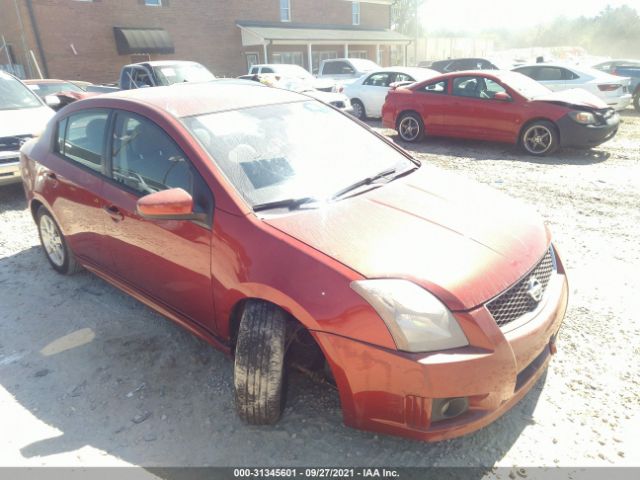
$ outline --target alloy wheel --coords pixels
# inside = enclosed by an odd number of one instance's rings
[[[534,125],[527,129],[523,137],[523,143],[526,150],[533,154],[537,155],[545,153],[551,147],[553,140],[553,134],[548,128],[542,125]]]
[[[56,225],[49,215],[42,215],[40,219],[40,230],[42,243],[47,255],[53,264],[59,267],[63,266],[65,259],[65,251],[61,235]]]
[[[419,136],[420,132],[420,126],[418,122],[413,116],[407,116],[402,119],[399,125],[399,133],[402,139],[408,141],[413,141]]]

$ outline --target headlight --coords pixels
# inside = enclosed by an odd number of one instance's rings
[[[572,119],[578,123],[587,125],[596,123],[596,118],[592,113],[583,111],[574,111],[569,113]]]
[[[397,279],[377,279],[371,280],[355,281],[351,283],[351,288],[364,298],[377,312],[386,324],[399,350],[411,352],[422,352],[449,349],[468,345],[468,340],[450,311],[434,296],[419,286],[409,281]]]

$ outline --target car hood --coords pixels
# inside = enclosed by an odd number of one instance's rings
[[[470,309],[483,303],[510,287],[538,262],[548,247],[550,240],[541,218],[532,210],[487,187],[423,165],[417,172],[379,188],[327,206],[264,219],[268,224],[335,259],[367,278],[403,278],[419,284],[441,299],[451,310],[458,311]]]
[[[53,117],[55,112],[46,105],[41,107],[20,109],[18,110],[0,110],[0,137],[5,137],[19,135],[32,135],[36,136],[43,132],[49,119]]]
[[[562,91],[550,92],[546,94],[535,98],[531,101],[538,102],[548,102],[570,106],[591,108],[596,109],[604,109],[609,107],[603,100],[591,93],[581,88],[576,88]]]

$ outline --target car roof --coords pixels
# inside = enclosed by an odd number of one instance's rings
[[[99,96],[86,100],[85,106],[89,109],[92,102],[108,99],[116,99],[145,104],[164,110],[176,117],[184,117],[231,110],[309,100],[309,98],[287,90],[265,87],[255,82],[237,83],[212,81],[201,83],[186,83],[177,85],[120,91]]]
[[[159,66],[167,66],[179,64],[199,64],[193,61],[179,60],[159,60],[157,61],[147,61],[130,64],[126,65],[126,67],[130,67],[143,65],[147,65],[152,67]]]
[[[65,83],[70,83],[69,81],[60,79],[26,79],[22,81],[26,84],[46,84]]]

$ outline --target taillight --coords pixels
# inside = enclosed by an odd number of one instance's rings
[[[599,84],[598,86],[599,90],[604,92],[609,91],[614,91],[623,86],[619,84]]]

